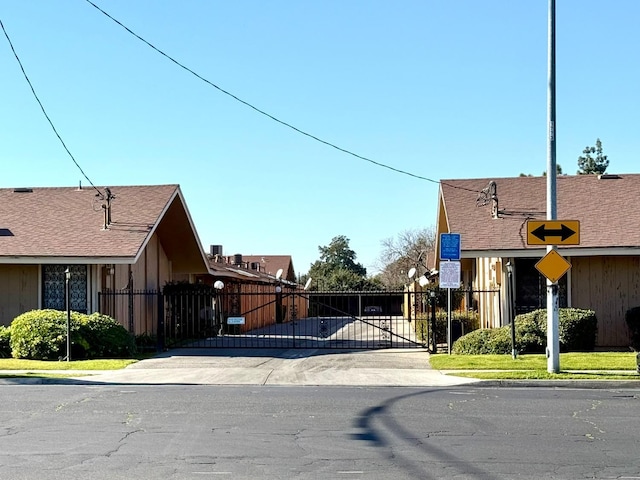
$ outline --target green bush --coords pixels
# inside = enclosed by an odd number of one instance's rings
[[[158,340],[156,335],[151,335],[147,333],[139,335],[135,337],[135,341],[136,347],[139,352],[143,352],[154,351],[158,348]]]
[[[13,358],[21,358],[45,360],[57,359],[66,356],[67,340],[67,312],[49,309],[27,312],[15,318],[11,325],[10,345]],[[135,354],[135,344],[133,338],[124,328],[111,318],[100,314],[86,315],[71,311],[70,332],[71,359],[129,356]]]
[[[0,358],[7,358],[11,356],[10,338],[11,334],[10,328],[0,325]]]
[[[625,320],[629,330],[630,342],[630,347],[635,351],[640,352],[640,306],[629,309],[625,314]]]
[[[506,351],[511,351],[510,343],[510,337],[508,333],[503,327],[499,329],[479,329],[463,336],[454,343],[451,351],[455,354],[467,354],[471,355],[480,354],[490,354],[498,352],[502,353]]]
[[[167,282],[162,289],[162,293],[167,296],[176,295],[181,295],[186,293],[190,294],[211,295],[215,293],[215,288],[211,285],[199,283],[190,283],[186,281],[176,281],[172,282]]]
[[[66,354],[66,312],[49,309],[27,312],[15,318],[11,325],[11,338],[10,342],[13,358],[41,359],[56,359]],[[76,312],[72,312],[71,333],[71,343],[77,335],[78,324]]]
[[[85,355],[89,358],[106,358],[129,357],[135,355],[137,350],[134,337],[121,325],[115,320],[109,316],[98,313],[92,313],[94,314],[81,316],[80,334],[86,345]]]
[[[597,336],[597,319],[594,311],[568,308],[560,309],[559,318],[559,331],[560,349],[566,351],[590,351],[594,349]],[[546,327],[546,313],[544,319]]]
[[[559,339],[561,351],[585,351],[594,350],[597,331],[597,319],[593,311],[567,308],[559,309]],[[511,336],[511,326],[507,325],[499,328],[479,330],[463,336],[452,345],[452,352],[458,354],[501,354],[510,353],[512,349]],[[543,352],[547,342],[546,335],[546,310],[537,310],[529,313],[516,316],[515,321],[515,332],[516,350],[523,353],[536,353]]]
[[[546,343],[546,316],[541,318],[540,309],[536,311],[516,316],[515,322],[516,330],[516,348],[519,352],[526,353],[539,353],[544,351]],[[508,329],[510,336],[512,326],[508,325],[503,329]],[[509,351],[512,351],[510,346]]]
[[[459,322],[461,326],[462,333],[467,333],[479,329],[479,317],[477,312],[472,311],[466,312],[462,311],[451,311],[452,323]],[[447,335],[448,319],[446,311],[438,311],[436,314],[436,343],[447,343]],[[431,327],[431,319],[430,315],[420,314],[415,323],[415,328],[418,340],[426,343],[426,337]]]

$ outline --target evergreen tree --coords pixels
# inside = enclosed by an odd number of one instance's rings
[[[583,151],[584,156],[579,156],[578,161],[579,170],[576,172],[579,174],[604,174],[609,164],[609,161],[607,155],[603,155],[602,144],[599,138],[598,138],[595,146],[587,146]]]
[[[308,277],[312,277],[312,290],[334,291],[339,290],[369,290],[381,288],[379,282],[367,278],[367,269],[361,264],[356,262],[356,254],[350,247],[348,238],[341,235],[333,238],[329,246],[319,246],[320,259],[313,263],[309,270]]]

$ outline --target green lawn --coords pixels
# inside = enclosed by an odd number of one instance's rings
[[[636,372],[636,354],[631,352],[595,352],[591,353],[560,353],[560,374],[552,374],[547,372],[547,360],[544,354],[535,354],[521,355],[514,359],[509,355],[451,355],[439,354],[430,356],[430,363],[433,368],[440,370],[451,370],[453,375],[476,378],[489,379],[624,379],[640,380],[640,376]]]
[[[124,368],[129,365],[138,361],[138,359],[103,359],[72,361],[68,362],[64,361],[45,361],[7,358],[0,358],[0,370],[99,370],[115,370]]]

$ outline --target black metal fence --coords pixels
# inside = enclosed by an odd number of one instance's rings
[[[422,347],[423,343],[417,339],[415,329],[403,313],[404,292],[306,292],[302,290],[285,288],[258,289],[247,291],[230,288],[223,292],[209,294],[188,292],[167,294],[157,291],[104,291],[99,294],[100,311],[115,318],[134,335],[154,337],[159,348],[185,347],[298,348],[361,349]]]
[[[244,288],[229,286],[220,292],[182,292],[178,291],[168,294],[153,290],[128,290],[99,292],[100,311],[115,318],[133,334],[147,339],[147,343],[156,345],[159,349],[179,347],[188,348],[298,348],[353,349],[407,348],[433,347],[441,341],[435,337],[436,330],[442,330],[442,325],[432,321],[437,310],[440,316],[446,307],[441,290],[436,299],[426,291],[309,292],[293,288]],[[455,303],[453,311],[473,310],[493,302],[494,291],[474,291],[459,290],[454,292]],[[454,338],[473,327],[463,323],[457,323]]]

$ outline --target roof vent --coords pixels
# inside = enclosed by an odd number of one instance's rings
[[[598,177],[598,179],[602,180],[607,179],[618,179],[622,178],[618,175],[614,174],[599,174]]]
[[[34,191],[30,188],[14,188],[13,192],[16,193],[31,193]]]

